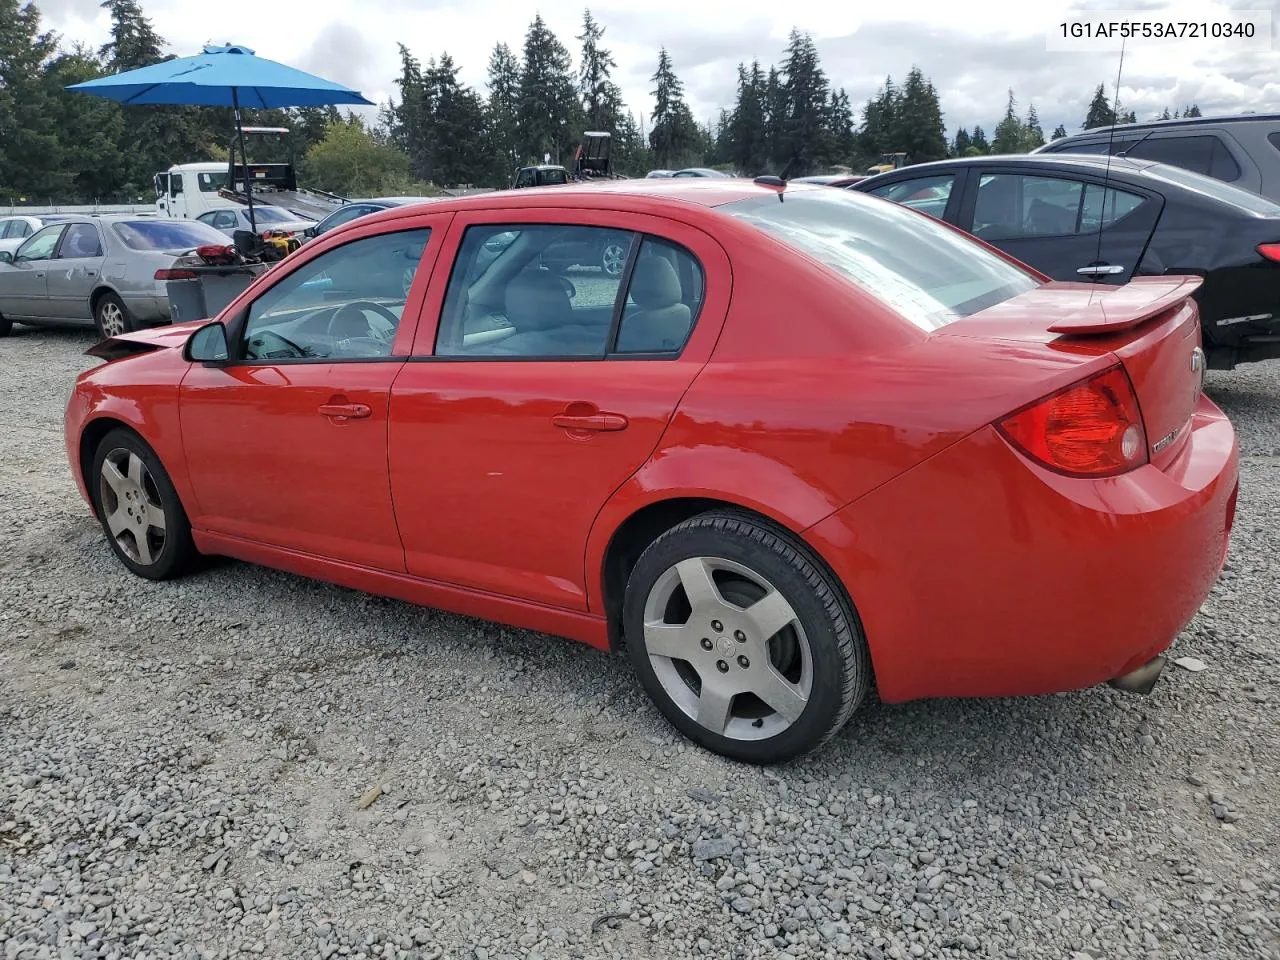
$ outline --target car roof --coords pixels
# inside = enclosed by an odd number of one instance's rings
[[[1091,128],[1050,142],[1047,146],[1057,143],[1110,135],[1113,130],[1117,135],[1138,131],[1149,132],[1154,130],[1175,129],[1189,127],[1262,122],[1275,123],[1280,122],[1280,113],[1264,113],[1222,116],[1181,117],[1175,119],[1147,121],[1109,125]]]
[[[710,208],[760,195],[777,193],[777,188],[759,184],[746,178],[647,178],[567,183],[551,191],[511,189],[457,197],[441,197],[431,205],[433,211],[447,212],[489,209],[524,209],[540,207],[631,210],[643,208],[655,212],[665,208],[673,213],[691,206]],[[411,205],[370,214],[361,223],[411,216],[417,212]],[[789,184],[787,190],[826,191],[825,187],[812,184]]]
[[[975,166],[1002,165],[1025,165],[1043,168],[1057,168],[1062,169],[1083,168],[1114,173],[1137,173],[1146,168],[1158,165],[1156,161],[1111,155],[1089,154],[1036,154],[985,155],[948,159],[912,165],[885,172],[862,180],[852,186],[859,187],[896,178],[908,171],[915,173],[935,169]]]

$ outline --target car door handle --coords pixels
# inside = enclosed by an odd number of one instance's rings
[[[359,419],[368,418],[371,414],[371,408],[365,404],[353,403],[330,403],[319,406],[319,413],[326,417],[341,419]]]
[[[1093,265],[1079,268],[1076,273],[1086,276],[1098,276],[1113,275],[1123,273],[1125,268],[1121,265]]]
[[[628,425],[628,419],[620,414],[604,413],[581,415],[560,414],[552,417],[552,422],[555,426],[572,431],[617,431],[625,429]]]

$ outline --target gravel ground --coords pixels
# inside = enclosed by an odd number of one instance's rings
[[[1212,375],[1211,390],[1235,418],[1247,456],[1229,570],[1174,651],[1206,661],[1204,672],[1171,671],[1148,699],[1102,689],[1032,700],[871,705],[821,755],[772,771],[739,766],[685,745],[650,708],[624,662],[571,643],[369,597],[232,562],[181,583],[154,585],[126,575],[71,486],[61,445],[61,407],[91,335],[21,329],[0,344],[3,437],[0,578],[0,958],[88,957],[555,958],[811,957],[1280,958],[1280,667],[1275,586],[1280,580],[1280,364]]]

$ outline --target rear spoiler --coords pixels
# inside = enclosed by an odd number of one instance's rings
[[[1091,296],[1087,304],[1072,310],[1049,325],[1048,331],[1067,335],[1084,336],[1105,335],[1135,327],[1177,305],[1192,295],[1205,282],[1201,276],[1155,276],[1135,278],[1125,285],[1113,287],[1098,286],[1096,296]],[[1080,284],[1071,283],[1073,290],[1079,291]]]

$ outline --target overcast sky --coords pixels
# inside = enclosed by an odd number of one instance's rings
[[[1178,5],[1156,0],[1082,3],[920,0],[904,3],[800,3],[794,7],[776,0],[639,0],[598,0],[589,4],[619,65],[615,78],[634,113],[651,112],[650,80],[661,44],[667,46],[696,116],[706,122],[732,103],[738,62],[758,58],[765,65],[779,61],[792,26],[812,33],[832,83],[846,88],[858,110],[888,74],[899,80],[915,63],[938,87],[949,137],[960,126],[983,125],[989,134],[1003,113],[1008,88],[1013,88],[1021,114],[1034,101],[1047,134],[1059,123],[1078,130],[1095,85],[1104,81],[1111,95],[1119,62],[1119,51],[1047,52],[1046,31],[1072,13],[1144,10],[1144,19],[1226,17],[1234,9],[1271,11],[1273,36],[1280,25],[1280,0],[1179,0]],[[398,65],[397,42],[402,41],[423,61],[446,50],[461,65],[461,79],[483,92],[487,60],[494,43],[505,40],[518,54],[529,22],[537,9],[577,59],[583,2],[572,0],[279,0],[267,3],[193,4],[191,0],[143,0],[144,9],[176,55],[196,53],[205,42],[246,44],[260,54],[352,86],[379,103],[393,94]],[[1265,51],[1242,51],[1239,43],[1181,41],[1127,48],[1121,82],[1121,106],[1147,119],[1165,108],[1197,102],[1204,113],[1280,110],[1280,41]],[[70,42],[103,43],[109,21],[96,0],[43,0],[44,22]]]

